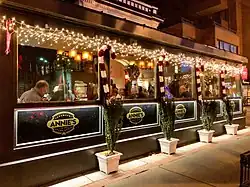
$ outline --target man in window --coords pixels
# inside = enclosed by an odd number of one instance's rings
[[[30,90],[27,91],[22,94],[19,101],[21,103],[25,103],[40,102],[44,101],[44,96],[48,91],[49,85],[46,80],[41,80],[36,83],[35,87]]]
[[[180,85],[179,94],[180,92],[180,97],[183,98],[183,97],[186,98],[191,98],[192,96],[192,95],[189,91],[188,93],[187,86],[186,85],[182,85],[181,87]]]

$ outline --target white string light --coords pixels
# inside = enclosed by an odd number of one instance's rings
[[[144,48],[136,43],[129,45],[125,43],[122,43],[116,40],[112,40],[108,37],[100,36],[95,36],[91,37],[74,31],[70,31],[64,28],[60,29],[56,28],[51,28],[47,24],[45,28],[38,26],[40,25],[32,26],[27,24],[23,21],[18,21],[14,18],[12,18],[13,23],[9,27],[15,31],[18,35],[17,36],[21,45],[31,45],[33,41],[36,43],[32,45],[44,45],[46,44],[51,47],[60,44],[61,48],[64,49],[67,47],[73,49],[85,50],[88,49],[97,50],[103,45],[110,45],[116,52],[116,54],[122,57],[134,56],[138,60],[144,59],[149,61],[156,62],[160,56],[165,56],[165,61],[167,61],[174,66],[183,64],[191,66],[197,66],[204,65],[205,69],[211,70],[218,73],[221,69],[226,70],[229,74],[233,75],[242,73],[242,67],[234,64],[216,62],[216,60],[211,58],[211,60],[204,60],[209,57],[202,58],[197,56],[195,57],[187,56],[183,53],[175,54],[168,52],[164,49],[157,49],[153,50]],[[3,16],[0,25],[0,29],[6,30],[4,23],[8,17]]]

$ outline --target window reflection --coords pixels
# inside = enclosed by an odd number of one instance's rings
[[[133,57],[124,57],[118,56],[115,60],[111,60],[111,66],[110,70],[111,80],[111,94],[114,95],[118,94],[127,99],[136,99],[155,98],[155,78],[154,63],[150,61],[144,60],[137,60]]]
[[[203,76],[201,78],[202,82],[201,82],[203,94],[204,97],[219,97],[220,95],[220,77],[219,73],[213,71],[208,69],[207,69],[203,72]]]
[[[225,84],[226,92],[227,96],[232,97],[237,97],[241,96],[241,82],[240,77],[239,75],[233,76],[229,75],[225,75]]]
[[[19,59],[18,64],[18,97],[24,97],[25,93],[31,89],[36,91],[35,86],[39,80],[46,80],[49,85],[48,93],[40,96],[42,97],[41,101],[62,102],[68,102],[81,101],[94,100],[98,99],[98,72],[97,57],[93,55],[93,51],[81,51],[71,50],[65,51],[49,48],[44,48],[47,46],[32,47],[19,45],[18,50]],[[41,102],[38,100],[27,98],[18,101],[23,103],[28,102]]]
[[[184,62],[182,64],[178,65],[168,65],[164,68],[165,86],[165,93],[168,98],[194,98],[195,91],[194,76],[194,68],[191,66]]]

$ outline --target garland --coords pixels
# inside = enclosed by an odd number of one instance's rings
[[[105,62],[105,55],[110,55],[112,59],[115,59],[116,57],[116,55],[114,51],[111,47],[112,46],[107,45],[103,45],[100,49],[98,53],[98,59],[100,71],[101,81],[101,83],[100,83],[103,89],[105,99],[106,98],[108,98],[110,92],[109,85],[109,80],[107,74],[108,74],[106,69]]]
[[[241,66],[229,64],[225,64],[217,62],[211,63],[211,60],[206,60],[206,58],[195,57],[187,56],[183,53],[175,54],[169,53],[164,49],[156,49],[154,50],[146,49],[136,43],[132,45],[124,44],[120,43],[115,40],[112,40],[107,37],[99,36],[94,36],[92,37],[86,36],[82,33],[78,33],[74,31],[70,31],[63,28],[61,29],[49,27],[44,28],[42,27],[29,25],[22,21],[18,21],[14,19],[16,18],[9,19],[5,16],[3,16],[0,25],[0,29],[1,29],[7,32],[7,39],[6,46],[7,44],[6,54],[9,54],[10,50],[10,46],[11,36],[14,33],[18,33],[19,40],[20,44],[25,44],[32,40],[38,43],[42,43],[44,41],[48,41],[52,46],[57,44],[58,42],[62,42],[66,45],[73,46],[77,40],[77,43],[81,43],[84,47],[93,49],[97,48],[101,44],[108,43],[122,55],[133,55],[139,58],[148,58],[152,60],[159,57],[160,55],[164,55],[168,62],[180,64],[184,61],[186,62],[190,62],[190,65],[207,64],[213,71],[217,71],[221,69],[226,69],[229,74],[241,74],[242,70]],[[112,53],[111,56],[115,55],[115,53]],[[80,48],[80,44],[76,46]],[[6,22],[7,20],[9,20],[7,25]]]
[[[15,25],[11,19],[9,19],[5,21],[6,33],[6,47],[5,54],[7,55],[9,54],[11,50],[10,51],[11,39],[12,35],[15,31],[14,32],[14,28],[13,26]]]
[[[225,76],[227,73],[226,69],[225,71],[221,71],[220,75],[221,81],[221,85],[222,95],[223,97],[226,96],[226,92],[225,81]]]
[[[164,86],[165,88],[164,81],[164,75],[163,71],[164,65],[164,58],[166,57],[162,56],[159,59],[158,63],[157,64],[158,83],[159,87],[160,98],[163,98],[165,94],[165,91]]]
[[[201,80],[201,75],[204,71],[204,66],[202,65],[198,65],[200,66],[196,66],[196,80],[197,94],[198,100],[201,101],[202,99],[202,95]]]
[[[55,62],[56,68],[57,69],[61,70],[62,69],[66,70],[64,71],[68,71],[72,70],[74,62],[73,58],[69,57],[65,52],[61,54],[57,54]]]

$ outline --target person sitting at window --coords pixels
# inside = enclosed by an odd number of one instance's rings
[[[62,84],[61,84],[57,86],[55,86],[53,91],[54,93],[50,101],[64,101],[64,89]]]
[[[47,92],[48,94],[49,85],[47,81],[43,80],[39,80],[36,84],[35,87],[30,90],[27,91],[22,94],[19,101],[20,103],[24,103],[39,102],[45,101],[44,96]]]
[[[183,98],[183,97],[186,98],[191,98],[192,96],[192,94],[191,93],[187,91],[187,89],[185,85],[181,85],[183,86],[180,86],[179,93],[180,91],[180,97]]]
[[[138,98],[147,98],[147,96],[145,92],[141,86],[139,86],[138,89]]]

